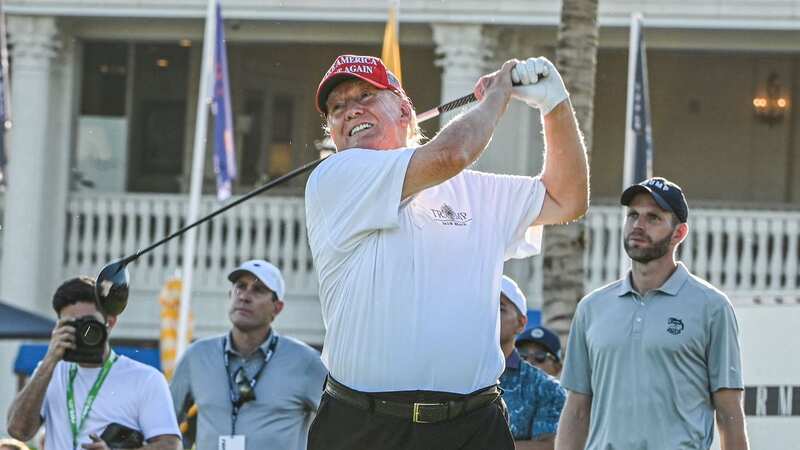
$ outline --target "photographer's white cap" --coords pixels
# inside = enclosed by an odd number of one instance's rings
[[[503,275],[501,283],[501,293],[509,299],[523,316],[527,314],[527,302],[525,296],[515,281],[505,275]]]
[[[285,283],[280,271],[276,266],[264,260],[251,260],[243,263],[229,274],[228,278],[231,282],[235,282],[243,273],[247,273],[251,274],[257,278],[268,288],[275,292],[276,298],[282,301],[285,293]]]

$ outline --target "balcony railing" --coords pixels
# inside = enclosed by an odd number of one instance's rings
[[[800,273],[798,267],[799,255],[800,211],[779,211],[693,208],[690,217],[688,237],[678,250],[678,257],[697,275],[711,282],[737,302],[796,302],[799,298]],[[620,207],[593,207],[586,219],[589,231],[589,248],[586,254],[587,286],[593,289],[618,278],[621,263],[627,264],[620,249],[620,234],[623,217]]]
[[[248,259],[259,258],[270,260],[281,268],[290,292],[316,293],[316,279],[306,237],[303,200],[296,197],[265,197],[252,200],[198,227],[194,279],[194,288],[201,290],[227,290],[227,286],[219,286],[227,273],[240,262]],[[77,194],[69,199],[64,268],[65,274],[94,273],[108,261],[133,253],[185,225],[187,197],[181,195],[145,194]],[[183,235],[148,253],[129,266],[132,279],[139,283],[159,286],[183,265]],[[200,214],[204,215],[221,206],[212,197],[201,200]]]
[[[708,280],[725,292],[738,303],[783,302],[798,302],[800,281],[800,212],[702,208],[692,208],[689,237],[679,250],[679,256],[695,274]],[[303,199],[298,197],[265,197],[254,199],[199,227],[194,282],[194,290],[224,292],[229,288],[224,282],[227,272],[240,261],[252,258],[266,258],[281,267],[287,282],[287,291],[296,295],[316,296],[317,282],[306,237]],[[107,261],[135,252],[183,225],[186,208],[186,197],[178,195],[110,194],[81,194],[72,195],[68,205],[68,220],[63,270],[65,274],[94,273]],[[621,264],[627,261],[620,249],[622,210],[614,206],[593,206],[586,219],[590,243],[585,254],[587,291],[619,278]],[[132,279],[155,290],[182,265],[182,238],[178,238],[146,255],[130,266]],[[533,258],[515,266],[515,274],[533,298],[541,298],[541,258]],[[202,200],[202,215],[216,208],[218,204],[210,197]]]

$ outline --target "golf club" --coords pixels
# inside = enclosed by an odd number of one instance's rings
[[[96,301],[99,308],[108,314],[118,315],[126,308],[130,286],[130,276],[126,266],[141,256],[193,228],[271,188],[293,178],[314,168],[323,161],[324,157],[295,169],[280,177],[268,182],[192,223],[187,225],[149,246],[123,258],[111,262],[102,268],[96,280],[95,293]],[[457,99],[417,115],[417,122],[421,123],[438,116],[443,113],[462,107],[477,100],[475,94],[471,93]]]

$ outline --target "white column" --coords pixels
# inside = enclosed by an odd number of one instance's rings
[[[478,163],[477,168],[484,171],[522,175],[537,175],[542,169],[544,146],[540,113],[521,102],[512,99],[508,109],[499,123],[489,147]],[[524,32],[513,30],[504,30],[499,32],[492,32],[496,49],[488,63],[490,70],[499,69],[505,61],[514,58],[522,60],[532,56],[542,56],[542,49],[534,48]]]
[[[53,242],[63,234],[63,206],[56,204],[66,188],[54,174],[52,164],[61,164],[63,147],[51,147],[54,141],[52,133],[53,109],[58,107],[58,99],[53,97],[63,86],[51,89],[52,68],[59,46],[55,17],[8,16],[9,41],[12,49],[13,70],[12,75],[12,96],[13,127],[9,134],[8,184],[5,199],[2,268],[0,286],[3,300],[28,308],[43,312],[48,310],[55,281],[61,274],[61,255],[53,251]]]
[[[76,81],[80,79],[79,74],[80,66],[75,62],[80,60],[75,39],[61,34],[59,53],[54,58],[50,78],[50,92],[49,111],[47,155],[48,184],[46,194],[49,204],[48,217],[45,225],[46,235],[50,240],[47,250],[53,257],[53,270],[49,289],[40,312],[52,314],[51,295],[55,288],[67,277],[86,275],[94,278],[99,272],[100,266],[90,273],[63,273],[63,257],[66,245],[66,228],[67,220],[66,209],[69,193],[71,168],[75,165],[73,149],[76,141],[73,137],[73,126],[76,122],[79,109],[79,99]]]
[[[479,24],[444,24],[436,23],[432,25],[434,41],[436,45],[436,52],[439,57],[436,61],[436,65],[442,68],[442,83],[441,94],[442,104],[453,100],[472,92],[478,79],[487,72],[485,61],[491,54],[491,49],[483,33],[483,27]],[[440,118],[440,125],[444,125],[454,116],[466,108],[462,108],[450,113],[443,114]]]
[[[48,316],[52,315],[51,302],[52,293],[62,274],[61,265],[63,250],[64,221],[70,141],[69,136],[69,118],[71,111],[64,107],[65,99],[72,97],[72,85],[64,76],[72,68],[71,59],[56,61],[57,53],[60,45],[55,17],[8,16],[9,43],[12,49],[11,99],[13,127],[8,136],[9,149],[8,178],[2,234],[2,268],[0,272],[0,297],[4,301]],[[0,408],[7,409],[16,391],[16,379],[11,370],[18,348],[19,341],[10,341],[0,346]],[[5,420],[1,427],[5,435]]]

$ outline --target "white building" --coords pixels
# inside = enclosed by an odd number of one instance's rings
[[[682,255],[692,270],[723,288],[735,302],[743,334],[749,415],[753,448],[787,449],[800,447],[800,437],[788,433],[800,423],[800,403],[787,409],[787,392],[764,386],[795,386],[795,397],[800,399],[800,360],[789,356],[800,341],[794,324],[800,323],[800,232],[800,115],[795,113],[800,95],[800,0],[749,0],[645,1],[603,0],[600,5],[600,31],[592,165],[593,206],[587,218],[592,238],[587,251],[589,287],[613,280],[619,269],[617,200],[621,187],[629,13],[640,10],[645,17],[655,150],[655,172],[682,184],[690,200],[692,233]],[[5,301],[50,315],[50,294],[62,279],[79,274],[94,275],[104,263],[143,247],[177,228],[186,207],[205,5],[201,0],[6,0],[11,48],[14,127],[10,135],[9,187],[5,195],[0,292]],[[319,156],[313,142],[323,136],[312,99],[319,79],[335,56],[341,53],[379,54],[387,6],[386,0],[223,1],[241,177],[234,189],[239,193]],[[400,35],[405,87],[420,112],[470,92],[477,78],[508,58],[553,53],[560,2],[524,0],[403,1],[400,6]],[[193,301],[197,336],[225,330],[226,272],[241,260],[262,256],[282,266],[289,286],[287,307],[275,326],[310,343],[321,344],[323,333],[310,254],[305,239],[302,194],[304,179],[298,179],[200,228]],[[131,265],[132,297],[114,336],[135,339],[158,338],[158,290],[180,264],[181,243],[176,240]],[[480,169],[531,174],[540,170],[542,145],[536,113],[515,104],[502,123],[490,149],[478,163]],[[790,105],[780,120],[769,122],[754,115],[753,98],[767,94],[769,80]],[[539,258],[509,268],[527,288],[534,307],[540,297]],[[12,394],[9,367],[17,343],[0,344],[0,406],[4,410]],[[205,209],[214,209],[212,164],[207,163]],[[439,124],[428,124],[425,131],[433,136]]]

